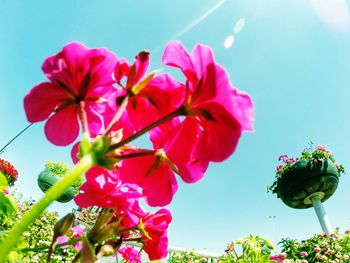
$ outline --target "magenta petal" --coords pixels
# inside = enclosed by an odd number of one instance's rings
[[[173,172],[166,163],[161,163],[153,172],[145,176],[147,177],[143,185],[143,194],[148,205],[153,206],[164,206],[170,204],[171,201],[176,192],[177,192],[178,188],[177,182]]]
[[[94,104],[88,105],[87,103],[85,109],[86,111],[88,127],[89,131],[94,135],[97,135],[101,133],[102,127],[102,121],[99,113],[94,110]]]
[[[77,117],[78,113],[77,105],[72,105],[57,112],[51,116],[48,120],[45,125],[45,134],[48,140],[52,143],[59,146],[65,146],[75,141],[74,140],[78,137],[79,133],[79,125]]]
[[[192,63],[190,55],[179,41],[172,41],[167,44],[164,53],[162,57],[162,62],[166,65],[175,67],[180,68],[186,77],[191,81],[197,81],[198,79],[195,73],[195,69]]]
[[[143,77],[146,72],[150,62],[149,53],[148,51],[142,51],[135,57],[136,74],[134,78],[134,83],[138,82]]]
[[[205,76],[207,69],[208,66],[214,64],[214,60],[212,51],[209,47],[199,44],[197,44],[194,48],[191,54],[192,61],[195,66],[197,76]]]
[[[235,115],[236,119],[240,122],[242,130],[243,131],[254,131],[254,110],[253,103],[249,95],[236,90],[234,91],[235,97],[234,101]]]
[[[198,159],[196,152],[197,145],[202,134],[203,130],[196,118],[191,117],[187,117],[178,127],[175,131],[174,129],[175,134],[171,134],[169,137],[173,140],[165,146],[165,150],[168,157],[178,168],[180,177],[187,183],[192,183],[196,182],[202,178],[208,166],[208,159]]]
[[[146,177],[146,175],[151,168],[155,161],[155,156],[151,155],[153,156],[146,156],[128,159],[123,160],[121,164],[120,171],[121,180],[124,182],[133,184],[137,184],[138,186],[142,187],[143,184]]]
[[[62,103],[67,98],[67,94],[59,87],[54,84],[46,82],[44,82],[37,85],[31,89],[29,93],[25,96],[24,101],[24,108],[29,122],[36,122],[44,120],[54,111],[56,107]]]
[[[197,154],[199,159],[217,162],[220,162],[226,159],[233,153],[236,148],[239,139],[241,135],[241,130],[239,126],[233,127],[228,126],[223,123],[213,121],[209,120],[201,120],[204,130],[197,147]]]

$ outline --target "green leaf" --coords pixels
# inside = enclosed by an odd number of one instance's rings
[[[0,190],[7,189],[8,185],[7,179],[6,178],[4,174],[3,176],[3,174],[0,170]]]
[[[16,202],[12,196],[11,195],[7,195],[2,191],[4,190],[0,189],[0,214],[3,215],[9,215],[13,212],[17,210],[17,206]]]

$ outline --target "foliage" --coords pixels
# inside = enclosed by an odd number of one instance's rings
[[[208,262],[208,259],[204,257],[198,255],[193,251],[186,251],[182,252],[178,251],[175,251],[171,253],[170,262],[173,263],[183,263],[187,262],[200,263],[204,263]]]
[[[15,181],[18,179],[18,172],[13,165],[9,162],[2,159],[0,159],[0,174],[4,175],[6,178],[9,186],[13,186]]]
[[[62,177],[71,170],[70,166],[68,164],[61,162],[52,162],[48,160],[47,160],[44,166],[56,176],[58,177]],[[78,193],[79,189],[79,188],[83,182],[83,179],[81,177],[72,184],[72,186]]]
[[[211,262],[218,263],[271,263],[276,261],[270,260],[271,249],[275,248],[274,247],[271,242],[264,238],[257,236],[250,235],[240,239],[235,242],[231,242],[227,247],[224,254],[218,259],[211,259],[210,263]],[[200,256],[196,254],[192,251],[178,252],[172,252],[170,259],[170,263],[186,263],[190,262],[197,263],[204,263],[208,262],[208,258]],[[235,249],[235,244],[238,244],[242,246],[242,254],[238,255]]]
[[[315,149],[313,148],[313,144],[314,143],[310,142],[309,147],[305,149],[302,153],[300,157],[295,158],[289,157],[285,154],[279,155],[278,161],[280,161],[283,163],[276,167],[276,172],[275,180],[272,185],[268,186],[267,190],[268,192],[277,193],[277,180],[290,172],[298,161],[303,160],[312,162],[316,163],[321,161],[327,159],[334,163],[340,175],[345,173],[344,166],[339,163],[337,163],[335,159],[330,150],[326,148],[326,145],[322,144],[315,147]]]
[[[44,246],[49,246],[51,242],[53,234],[52,230],[57,220],[58,215],[57,212],[52,212],[45,210],[29,227],[17,243],[17,249],[34,248]],[[21,195],[17,195],[16,197],[18,204],[18,210],[8,215],[0,214],[0,233],[1,231],[0,239],[6,238],[6,232],[13,227],[16,222],[22,218],[24,212],[31,208],[35,201],[31,199],[24,199]],[[47,250],[43,250],[36,252],[29,251],[27,252],[13,251],[10,255],[9,260],[15,262],[46,262],[47,254]],[[57,248],[54,253],[52,260],[52,262],[70,262],[74,252],[73,248],[69,248],[63,249]]]
[[[13,198],[9,193],[8,186],[8,182],[5,176],[0,173],[0,215],[4,215],[2,216],[8,215],[14,212],[17,208],[16,202]]]
[[[278,243],[282,246],[282,252],[280,256],[284,263],[295,263],[300,262],[304,263],[329,262],[350,262],[350,231],[345,231],[345,234],[341,234],[337,231],[327,236],[327,235],[323,233],[315,235],[309,239],[300,242],[287,238]]]

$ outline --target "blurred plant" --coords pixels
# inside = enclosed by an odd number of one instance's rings
[[[196,254],[194,251],[183,251],[185,252],[177,251],[173,251],[171,254],[169,261],[169,262],[174,263],[189,263],[187,262],[196,263],[207,263],[209,259]],[[215,260],[214,262],[216,262]]]
[[[53,234],[52,229],[57,221],[58,213],[45,210],[29,227],[24,233],[17,243],[17,250],[12,251],[9,258],[9,262],[26,262],[30,263],[41,262],[46,262],[48,245],[50,245]],[[31,199],[24,199],[21,194],[15,194],[15,199],[17,199],[18,205],[18,210],[8,215],[2,214],[0,212],[0,241],[4,238],[6,233],[16,222],[22,218],[24,212],[31,208],[35,201]],[[58,263],[59,262],[71,262],[75,251],[72,247],[61,249],[57,248],[52,257],[52,262]],[[44,249],[42,250],[35,250],[34,248]]]
[[[61,162],[52,162],[48,160],[47,160],[44,166],[56,176],[58,177],[62,177],[68,173],[71,169],[69,165],[65,163]],[[81,176],[80,178],[73,183],[72,186],[76,192],[79,192],[79,189],[83,182],[83,180]]]
[[[313,148],[313,144],[311,141],[308,148],[304,149],[300,157],[294,158],[287,155],[283,154],[279,156],[278,161],[280,161],[283,163],[276,167],[276,172],[275,180],[267,189],[268,192],[277,193],[277,180],[290,172],[298,161],[303,160],[312,162],[316,163],[321,161],[327,159],[334,163],[340,175],[345,173],[344,166],[339,163],[337,163],[335,159],[330,150],[326,148],[326,145],[322,144],[315,147],[315,149]]]
[[[18,172],[13,165],[9,162],[2,159],[0,159],[0,174],[4,175],[6,178],[9,186],[13,186],[15,182],[18,178]]]
[[[263,237],[250,235],[240,239],[236,241],[236,244],[240,244],[242,247],[242,253],[239,257],[235,250],[233,242],[229,244],[226,250],[225,249],[226,254],[219,260],[219,263],[261,263],[276,262],[271,260],[270,259],[271,250],[275,248],[272,243]]]

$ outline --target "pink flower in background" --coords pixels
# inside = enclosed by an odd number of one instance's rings
[[[303,257],[307,257],[308,255],[309,254],[305,251],[301,251],[303,252],[300,252],[300,256]]]
[[[275,261],[279,263],[283,263],[283,259],[282,261],[278,256],[270,256],[270,258],[268,259]]]
[[[238,92],[238,90],[231,86],[228,75],[224,69],[219,65],[215,63],[211,49],[202,45],[196,45],[191,54],[186,51],[180,42],[176,41],[172,41],[167,45],[162,59],[164,64],[180,68],[186,77],[186,95],[184,105],[186,113],[186,117],[182,124],[177,127],[177,134],[174,136],[172,146],[174,153],[178,155],[184,152],[180,148],[184,146],[176,141],[186,141],[192,144],[191,158],[206,161],[222,161],[227,158],[234,152],[241,134],[244,131],[253,131],[253,124],[254,118],[252,101],[248,95]],[[187,134],[192,134],[193,129],[198,130],[197,137],[194,145]]]
[[[118,250],[118,254],[122,255],[122,256],[127,262],[132,263],[141,263],[141,260],[139,251],[137,250],[132,246],[125,244],[119,249]]]
[[[83,45],[78,43],[70,43],[64,47],[62,51],[55,55],[46,59],[41,68],[50,81],[41,83],[35,86],[24,98],[24,106],[28,121],[34,123],[48,119],[45,125],[45,134],[48,140],[54,144],[64,146],[73,142],[77,137],[79,133],[79,127],[78,116],[81,109],[85,110],[87,117],[87,122],[89,131],[94,134],[99,134],[103,126],[101,114],[106,110],[108,98],[116,89],[111,85],[115,82],[112,78],[112,74],[115,66],[118,60],[114,54],[102,48],[94,49],[89,49]]]
[[[57,243],[60,244],[62,244],[68,242],[68,240],[67,236],[63,235],[64,236],[59,236],[57,239]],[[70,246],[66,245],[65,246],[61,246],[62,249],[68,248]]]
[[[169,210],[165,209],[159,209],[155,214],[149,213],[140,219],[140,227],[142,230],[141,232],[144,234],[142,239],[143,245],[144,243],[143,249],[148,255],[150,260],[153,260],[165,258],[167,255],[168,243],[167,230],[172,218]]]

